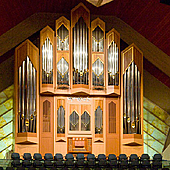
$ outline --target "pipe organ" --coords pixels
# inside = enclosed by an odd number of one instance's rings
[[[86,154],[91,153],[97,154],[102,153],[108,154],[113,153],[117,155],[121,153],[131,154],[132,149],[137,154],[143,153],[143,141],[142,126],[143,114],[142,110],[143,104],[143,56],[141,51],[133,44],[126,49],[120,54],[120,35],[114,28],[106,33],[105,26],[105,22],[99,18],[97,18],[90,22],[90,11],[81,3],[71,10],[71,21],[62,16],[55,21],[55,32],[51,27],[47,26],[40,31],[40,46],[39,51],[28,39],[16,48],[15,57],[15,92],[16,133],[15,150],[21,153],[28,151],[33,153],[38,152],[44,154],[49,152],[54,153],[60,152],[65,155],[67,153],[82,153]],[[40,56],[37,52],[40,51]]]

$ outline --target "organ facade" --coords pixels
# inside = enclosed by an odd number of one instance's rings
[[[59,152],[63,154],[70,153],[74,154],[81,153],[87,154],[92,153],[96,154],[103,153],[107,155],[111,153],[118,155],[123,152],[128,155],[132,153],[136,153],[140,155],[143,153],[143,133],[142,129],[143,115],[143,53],[133,44],[120,53],[120,34],[113,28],[109,32],[105,33],[105,22],[99,18],[90,21],[90,11],[81,3],[71,10],[71,21],[62,16],[55,21],[55,30],[47,26],[40,31],[40,46],[39,50],[31,41],[27,40],[18,46],[15,51],[15,118],[16,122],[15,135],[15,150],[20,153],[30,152],[33,153],[40,152],[41,154],[50,153],[54,154]]]

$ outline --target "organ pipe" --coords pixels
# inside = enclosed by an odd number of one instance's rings
[[[57,50],[60,51],[68,51],[69,49],[69,32],[67,28],[62,24],[61,27],[58,28],[57,33]]]
[[[78,20],[78,21],[73,28],[73,84],[84,84],[88,85],[88,29],[85,22],[84,21],[82,17]]]
[[[104,85],[104,62],[102,61],[102,57],[100,57],[104,54],[102,53],[98,53],[99,52],[104,52],[104,32],[97,24],[97,26],[92,32],[92,50],[93,54],[97,54],[97,52],[99,56],[92,64],[92,84],[94,87],[94,89],[103,89]],[[94,20],[93,25],[95,22]],[[101,22],[100,19],[99,22]],[[98,21],[97,19],[96,21]],[[92,56],[93,58],[93,55]]]
[[[113,40],[108,49],[108,85],[114,85],[118,86],[119,84],[119,52],[118,52],[119,50],[116,43]]]
[[[53,84],[53,47],[51,43],[49,38],[47,36],[47,38],[44,43],[42,47],[42,83],[45,84]]]
[[[132,62],[126,70],[123,76],[123,95],[124,102],[123,100],[124,105],[123,108],[124,112],[123,117],[123,126],[124,134],[140,134],[141,132],[141,124],[140,120],[141,104],[140,95],[141,91],[140,89],[141,81],[140,83],[141,76],[137,66],[133,60]]]
[[[18,87],[19,87],[18,91],[19,96],[18,97],[18,131],[19,133],[24,132],[36,132],[36,123],[35,125],[36,119],[36,113],[35,115],[36,109],[36,80],[37,74],[36,76],[36,71],[31,61],[28,56],[27,56],[26,60],[23,61],[21,66],[18,69],[18,73],[19,83]]]

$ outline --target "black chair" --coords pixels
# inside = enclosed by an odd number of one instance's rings
[[[99,154],[97,160],[98,158],[98,166],[101,168],[105,168],[107,166],[107,162],[105,154]]]
[[[6,170],[14,170],[14,167],[6,167]]]
[[[32,157],[30,153],[24,153],[23,157],[24,159],[22,163],[22,166],[28,168],[32,166]]]
[[[34,158],[33,165],[35,168],[38,168],[43,166],[42,161],[43,161],[42,156],[40,153],[34,153],[33,158]]]
[[[25,170],[25,167],[17,167],[17,170]]]
[[[77,154],[76,159],[76,165],[78,168],[82,168],[86,166],[85,161],[85,159],[84,154]]]
[[[127,154],[120,154],[119,157],[119,167],[124,169],[128,168],[128,159],[126,155]]]
[[[47,168],[52,168],[53,167],[53,163],[54,159],[53,161],[53,155],[50,153],[46,153],[44,157],[45,161],[44,162],[44,166]]]
[[[142,168],[150,168],[151,166],[150,162],[150,158],[148,154],[142,154],[140,160],[140,164]]]
[[[39,167],[39,170],[48,170],[44,167]]]
[[[0,170],[3,170],[3,167],[0,167]]]
[[[109,167],[112,168],[116,168],[118,164],[117,158],[115,154],[109,154],[108,159]]]
[[[36,170],[36,168],[34,167],[29,167],[28,170]]]
[[[21,166],[21,164],[20,159],[21,161],[19,153],[12,153],[11,156],[12,162],[11,163],[12,167],[17,167]]]
[[[88,154],[87,157],[87,164],[89,168],[94,168],[96,165],[96,159],[94,154]]]
[[[129,166],[132,168],[139,168],[140,163],[139,162],[139,157],[135,154],[131,154],[129,158]]]
[[[156,168],[157,169],[158,168],[162,168],[162,155],[160,154],[155,154],[153,157],[152,168]]]
[[[66,159],[65,164],[67,168],[73,168],[75,164],[74,163],[74,158],[72,154],[66,154],[65,159]]]
[[[55,153],[54,159],[54,161],[55,159],[54,164],[56,168],[60,168],[64,167],[64,162],[63,155],[59,153],[57,153],[56,155]]]

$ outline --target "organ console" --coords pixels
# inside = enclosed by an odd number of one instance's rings
[[[114,153],[117,155],[121,153],[125,153],[129,155],[132,151],[140,155],[143,151],[143,135],[142,128],[143,114],[142,110],[143,104],[143,57],[142,53],[137,46],[133,44],[120,53],[120,35],[114,28],[106,31],[105,22],[99,18],[94,19],[90,24],[90,11],[81,3],[71,10],[71,21],[62,16],[55,21],[55,30],[47,26],[40,31],[40,48],[38,49],[28,39],[16,48],[15,53],[15,89],[16,139],[15,144],[16,151],[22,153],[28,151],[33,153],[38,152],[44,154],[48,152],[55,153],[60,152],[65,155],[67,153],[92,153],[96,154],[103,153],[107,154]],[[37,52],[40,51],[40,56]]]

